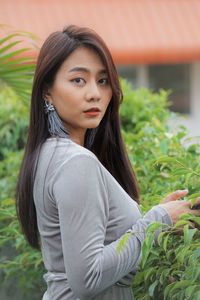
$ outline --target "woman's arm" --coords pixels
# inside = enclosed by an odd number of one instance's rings
[[[116,249],[119,239],[106,246],[104,244],[107,223],[109,215],[109,211],[108,194],[100,165],[98,161],[92,157],[81,154],[74,157],[63,166],[56,178],[53,188],[53,193],[57,203],[59,215],[62,244],[66,273],[71,287],[75,295],[81,299],[87,299],[96,295],[119,280],[138,266],[141,250],[141,245],[145,237],[145,229],[151,222],[156,221],[171,224],[169,216],[164,208],[160,206],[155,207],[145,215],[145,217],[138,220],[131,229],[135,233],[128,240],[126,246],[117,254]]]

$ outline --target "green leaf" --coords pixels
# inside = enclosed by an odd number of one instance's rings
[[[120,254],[121,250],[126,246],[127,242],[130,237],[131,236],[135,234],[132,232],[128,232],[124,234],[120,239],[117,244],[116,249],[117,253]]]
[[[152,283],[149,287],[149,296],[152,297],[154,296],[154,291],[159,282],[158,281],[157,279],[156,281]]]
[[[184,241],[185,245],[189,245],[191,242],[195,233],[197,232],[197,229],[189,229],[188,225],[185,225],[184,228],[183,233],[184,231]]]
[[[169,239],[169,235],[165,235],[167,236],[164,238],[163,244],[163,248],[165,251],[166,253],[167,249],[167,244]]]
[[[167,140],[162,140],[160,143],[160,149],[163,154],[167,154],[169,148],[168,145],[169,141]]]
[[[5,37],[0,39],[0,45],[1,45],[11,39],[14,39],[12,38],[17,36],[17,34],[11,34]]]
[[[146,271],[145,269],[144,276],[144,280],[147,281],[151,275],[155,272],[155,268],[153,267],[148,268]]]
[[[151,232],[155,232],[155,231],[163,226],[163,224],[159,222],[154,222],[149,225],[148,226],[146,230],[146,232],[147,234]]]
[[[170,297],[173,297],[174,294],[177,289],[179,290],[184,289],[185,289],[190,286],[190,281],[188,280],[184,280],[176,282],[175,282],[167,286],[165,290],[164,291],[164,300],[167,300],[169,296]]]
[[[177,221],[173,227],[173,229],[180,228],[178,227],[183,227],[183,225],[187,225],[188,223],[188,221],[186,220],[181,220]]]
[[[197,291],[194,295],[192,300],[199,300],[200,298],[200,291]]]

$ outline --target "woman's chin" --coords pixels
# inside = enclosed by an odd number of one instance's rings
[[[88,124],[87,128],[89,129],[93,129],[99,126],[100,122],[101,121],[93,121],[95,122],[90,122],[90,124]]]

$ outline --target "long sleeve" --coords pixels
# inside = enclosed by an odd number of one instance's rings
[[[158,206],[154,208],[146,214],[144,218],[140,217],[130,229],[136,232],[128,240],[126,245],[119,254],[115,251],[119,239],[105,246],[104,244],[107,224],[109,216],[109,197],[108,188],[99,162],[94,158],[85,154],[80,154],[75,156],[63,164],[54,180],[52,191],[53,196],[56,200],[59,215],[61,236],[65,268],[68,280],[73,291],[76,296],[81,299],[90,299],[105,289],[118,281],[138,266],[141,249],[141,244],[145,237],[145,229],[151,222],[156,221],[164,223],[170,223],[169,217],[164,209]]]

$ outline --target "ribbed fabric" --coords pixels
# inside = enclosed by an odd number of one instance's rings
[[[43,299],[48,300],[87,300],[91,299],[100,300],[132,300],[133,296],[130,286],[139,263],[142,243],[145,237],[145,229],[151,222],[156,221],[171,225],[170,217],[162,206],[157,206],[152,209],[142,218],[138,205],[123,189],[114,178],[99,161],[93,153],[68,139],[62,138],[51,138],[45,142],[40,153],[34,186],[34,199],[36,207],[39,231],[41,236],[42,252],[45,266],[48,272],[45,276],[48,288]],[[126,231],[132,231],[133,233],[128,240],[126,245],[119,254],[115,251],[119,240]]]

